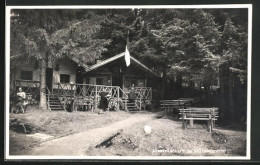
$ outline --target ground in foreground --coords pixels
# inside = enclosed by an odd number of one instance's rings
[[[43,112],[35,109],[30,109],[26,114],[10,114],[10,155],[22,155],[23,151],[36,149],[38,144],[45,145],[44,141],[49,141],[62,139],[62,137],[73,138],[73,134],[85,132],[101,128],[108,128],[112,124],[116,127],[120,120],[123,129],[118,125],[119,130],[115,129],[115,131],[105,136],[96,143],[91,143],[88,147],[83,149],[86,156],[173,156],[246,156],[246,132],[242,131],[228,130],[217,126],[212,134],[208,132],[204,123],[195,123],[194,128],[182,129],[181,121],[173,118],[162,117],[162,112],[153,113],[147,112],[143,114],[132,114],[125,112],[109,112],[100,116],[94,112],[53,112],[47,111]],[[25,124],[29,132],[26,134],[17,128],[14,123],[17,125]],[[144,132],[144,125],[148,125],[153,129],[149,135]],[[128,120],[130,117],[136,121],[134,122]],[[130,123],[125,123],[122,125],[125,120]],[[144,117],[149,120],[143,120]],[[68,147],[73,147],[68,144]]]
[[[161,119],[156,119],[146,122],[142,122],[125,129],[118,135],[114,137],[108,142],[102,145],[89,147],[86,151],[86,155],[109,155],[132,156],[246,156],[246,133],[242,131],[225,130],[217,127],[212,134],[208,132],[205,125],[197,124],[192,128],[188,128],[187,130],[183,130],[180,121],[173,121],[166,118],[159,118]],[[144,130],[144,125],[149,125],[152,129],[151,134],[146,134]]]

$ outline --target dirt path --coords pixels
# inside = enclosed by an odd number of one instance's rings
[[[125,128],[130,127],[137,123],[142,122],[149,121],[154,119],[154,114],[133,114],[130,118],[117,122],[114,123],[108,126],[103,127],[89,130],[84,132],[82,132],[64,137],[59,138],[55,139],[42,143],[39,145],[24,152],[25,155],[42,155],[40,156],[49,155],[54,155],[65,156],[69,155],[74,156],[80,156],[85,155],[85,152],[88,147],[93,146],[94,146],[100,143],[108,137],[112,135],[118,131]]]

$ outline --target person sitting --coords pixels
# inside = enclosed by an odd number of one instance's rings
[[[22,89],[20,86],[18,89],[17,95],[16,93],[17,99],[16,107],[18,107],[18,111],[16,113],[21,110],[23,114],[25,112],[28,104],[26,100],[26,93],[22,91]]]

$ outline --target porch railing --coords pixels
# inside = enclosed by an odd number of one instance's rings
[[[83,84],[71,84],[61,83],[57,83],[57,88],[55,89],[53,89],[53,94],[54,93],[59,96],[76,98],[77,97],[87,97],[93,100],[94,104],[94,106],[96,109],[100,100],[100,93],[102,92],[106,92],[115,100],[119,100],[120,98],[120,87],[118,86],[109,86],[101,85]],[[117,108],[119,109],[119,103]]]
[[[24,92],[27,94],[31,94],[34,98],[35,97],[40,95],[40,83],[39,81],[27,80],[15,80],[15,89],[16,91],[18,87],[22,87]]]
[[[137,100],[152,100],[152,88],[150,87],[135,87],[135,92],[137,96],[136,97]]]
[[[126,108],[127,101],[128,97],[128,93],[124,92],[119,86],[108,86],[102,85],[82,84],[75,84],[61,83],[57,83],[55,88],[53,89],[53,93],[59,96],[70,98],[83,97],[88,97],[88,98],[93,100],[94,104],[94,107],[97,108],[97,106],[100,100],[100,93],[103,92],[107,92],[111,97],[112,98],[118,102],[121,101],[125,107]],[[136,98],[137,103],[138,102],[137,106],[141,109],[141,103],[146,101],[144,100],[152,100],[152,88],[150,87],[137,87],[135,88]],[[119,110],[119,102],[117,105]]]
[[[73,96],[87,96],[94,97],[98,95],[100,95],[101,92],[109,92],[107,93],[111,95],[111,97],[119,97],[119,86],[108,86],[100,85],[82,84],[71,84],[61,83],[57,83],[57,88],[54,88],[52,92],[58,95]]]
[[[82,97],[86,97],[91,100],[93,100],[95,108],[97,108],[97,106],[100,100],[100,93],[102,92],[106,92],[110,95],[113,100],[118,102],[117,107],[119,110],[119,101],[121,101],[125,107],[129,95],[118,86],[93,85],[91,84],[76,84],[60,83],[56,83],[58,84],[53,84],[53,89],[48,89],[46,90],[47,98],[48,103],[51,95],[56,95],[60,97],[64,97],[64,99]],[[17,87],[22,87],[24,92],[28,94],[30,94],[35,97],[39,97],[40,93],[40,82],[38,81],[26,80],[16,80],[15,83],[15,89],[19,88]],[[146,100],[152,100],[152,88],[150,87],[136,87],[135,89],[136,95],[136,99],[138,102],[138,107],[141,107],[141,102],[143,102]]]

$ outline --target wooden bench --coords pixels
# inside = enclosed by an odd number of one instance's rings
[[[188,106],[191,106],[192,104],[193,99],[190,99],[186,98],[187,99],[170,100],[160,100],[160,107],[163,111],[164,109],[164,113],[165,115],[168,111],[172,111],[177,110],[181,108],[184,108]]]
[[[185,108],[179,109],[179,113],[181,117],[180,118],[182,121],[182,125],[183,129],[186,129],[187,127],[186,121],[189,120],[190,122],[190,124],[193,128],[193,121],[196,120],[204,120],[208,121],[208,126],[210,133],[215,125],[215,121],[217,120],[218,116],[218,108],[212,107],[214,108],[207,108],[189,107],[191,108],[183,109]]]

